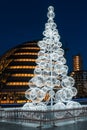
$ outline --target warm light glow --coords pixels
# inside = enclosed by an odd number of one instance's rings
[[[28,82],[9,82],[5,84],[9,86],[13,86],[17,85],[18,86],[23,85],[27,86],[25,85],[32,85],[33,86],[35,84]]]
[[[73,58],[73,65],[74,71],[77,71],[82,70],[82,63],[81,56],[79,55],[75,56]]]
[[[27,52],[17,52],[19,53],[15,53],[15,55],[37,55],[39,53]]]
[[[23,47],[20,49],[24,49],[35,50],[41,50],[37,47]]]
[[[14,61],[23,62],[35,62],[37,60],[33,59],[29,59],[28,58],[24,59],[14,59]]]
[[[9,82],[5,84],[11,86],[16,86],[17,85],[18,86],[23,85],[21,86],[26,85],[30,84],[27,82],[26,82]]]
[[[15,73],[17,74],[13,74],[10,76],[17,77],[33,77],[34,75],[35,74],[31,74],[21,73],[19,74]]]
[[[21,66],[9,66],[8,69],[35,69],[36,66],[23,66],[19,65]]]

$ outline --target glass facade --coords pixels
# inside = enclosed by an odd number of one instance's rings
[[[16,103],[20,103],[27,102],[26,98],[25,97],[25,92],[28,88],[29,87],[29,83],[28,83],[30,79],[34,76],[33,72],[35,68],[36,65],[35,60],[36,60],[39,49],[39,48],[36,41],[32,41],[34,42],[27,42],[19,45],[14,48],[13,48],[4,54],[0,59],[0,102],[1,104]]]

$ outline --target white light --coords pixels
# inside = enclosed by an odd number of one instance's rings
[[[77,92],[77,89],[73,87],[75,83],[74,79],[72,77],[68,76],[67,75],[68,71],[68,67],[66,64],[66,60],[64,57],[64,50],[61,48],[62,44],[60,41],[60,36],[57,29],[57,26],[53,19],[54,19],[55,15],[53,6],[49,6],[47,15],[48,19],[47,23],[45,25],[45,29],[43,32],[44,38],[40,41],[38,43],[39,48],[40,46],[40,51],[38,52],[38,56],[36,60],[36,63],[37,65],[34,71],[35,76],[29,81],[29,87],[30,87],[25,93],[26,98],[32,101],[32,103],[26,104],[24,106],[27,110],[27,108],[30,110],[32,106],[32,110],[47,110],[47,104],[50,104],[52,110],[58,110],[68,108],[80,107],[81,106],[79,103],[71,101],[74,96],[76,96]],[[61,111],[58,115],[58,113],[55,115],[57,119],[58,118],[63,117],[65,114],[65,112],[61,113]],[[48,98],[45,102],[44,99],[47,94],[48,94],[49,97]],[[80,112],[76,114],[78,115]],[[56,90],[56,91],[53,90],[57,89]],[[45,104],[43,102],[44,100]],[[38,118],[37,115],[36,118]],[[66,104],[68,105],[65,105]]]
[[[67,109],[69,109],[72,108],[70,109],[77,108],[81,108],[81,107],[80,103],[72,101],[69,101],[66,106]],[[70,111],[71,114],[75,116],[77,116],[83,111],[80,109],[78,110]]]
[[[61,110],[66,109],[66,108],[65,104],[59,101],[58,103],[53,106],[53,110]],[[59,111],[61,112],[57,112],[53,115],[58,119],[59,118],[63,118],[65,116],[66,112],[64,111]]]

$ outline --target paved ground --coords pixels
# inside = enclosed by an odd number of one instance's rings
[[[12,124],[1,122],[0,125],[0,130],[43,130],[41,129],[46,130],[87,130],[87,121],[82,121],[84,122],[78,122],[76,123],[63,126],[60,126],[52,128],[43,128],[45,129],[41,128],[37,128],[33,127],[35,128],[25,126]]]

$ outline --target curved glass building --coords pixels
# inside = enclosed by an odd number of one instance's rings
[[[4,54],[0,59],[0,104],[15,103],[21,103],[26,102],[25,93],[25,92],[28,88],[28,84],[29,80],[33,77],[33,72],[35,68],[36,65],[35,60],[37,57],[38,51],[40,50],[38,46],[36,41],[32,41],[34,42],[27,42],[19,45],[11,49]]]

